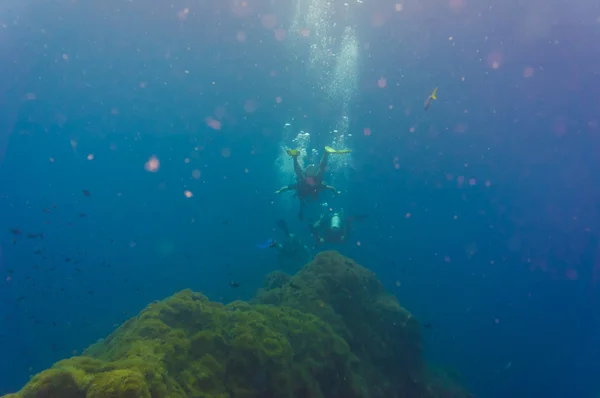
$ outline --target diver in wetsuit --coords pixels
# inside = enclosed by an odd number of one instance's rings
[[[312,256],[307,246],[294,234],[289,232],[286,220],[279,219],[277,223],[282,232],[286,235],[287,239],[281,242],[276,243],[275,247],[278,251],[278,255],[277,258],[280,270],[292,274],[298,271],[304,265],[311,261]]]
[[[320,219],[308,227],[312,233],[315,239],[315,245],[318,246],[325,243],[343,243],[348,240],[348,236],[355,221],[362,220],[368,217],[368,215],[345,216],[344,212],[329,212],[322,215]]]
[[[323,181],[324,175],[326,171],[328,158],[329,154],[343,154],[352,152],[348,149],[340,150],[336,150],[330,147],[326,146],[325,151],[318,167],[312,163],[303,169],[298,162],[299,151],[288,149],[287,152],[293,158],[294,164],[294,169],[296,177],[296,183],[281,188],[275,192],[277,194],[291,190],[295,190],[297,196],[300,201],[300,210],[298,216],[301,220],[303,217],[303,211],[306,203],[317,199],[320,192],[327,190],[334,192],[337,196],[340,192],[335,187],[328,185]]]

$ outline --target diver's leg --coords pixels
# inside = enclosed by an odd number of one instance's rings
[[[321,159],[318,172],[317,175],[317,181],[322,181],[324,177],[327,167],[329,152],[325,151]]]
[[[297,179],[299,180],[303,180],[304,178],[304,172],[298,160],[298,156],[296,155],[297,156],[293,156],[293,161],[295,174]]]
[[[300,207],[298,215],[298,217],[301,221],[303,218],[303,213],[305,206],[305,202],[303,201],[300,202]]]

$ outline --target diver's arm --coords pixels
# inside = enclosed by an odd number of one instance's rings
[[[323,214],[321,214],[318,220],[311,225],[309,223],[309,229],[311,233],[315,234],[319,233],[318,232],[321,228],[322,222],[324,221],[325,215]]]
[[[277,194],[292,190],[295,190],[296,188],[295,184],[293,185],[291,185],[285,186],[281,188],[274,192]]]
[[[328,185],[324,185],[324,189],[332,191],[335,195],[339,195],[340,193],[335,187]]]

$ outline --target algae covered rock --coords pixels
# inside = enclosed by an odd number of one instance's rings
[[[163,301],[149,305],[137,316],[129,320],[105,339],[91,346],[80,356],[64,360],[37,375],[19,392],[9,396],[13,398],[170,398],[190,397],[247,398],[366,398],[393,397],[402,398],[465,397],[467,393],[456,383],[440,383],[441,377],[433,378],[423,362],[418,322],[388,294],[373,273],[335,252],[327,252],[319,255],[294,276],[277,273],[268,277],[265,286],[251,303],[238,301],[225,305],[210,301],[201,294],[186,289]]]
[[[285,284],[266,283],[252,302],[282,306],[289,306],[317,316],[328,324],[347,341],[352,352],[358,359],[355,370],[369,387],[369,397],[464,397],[468,394],[459,384],[448,379],[441,382],[441,372],[432,373],[424,361],[422,351],[422,339],[419,322],[411,313],[402,307],[394,296],[388,292],[374,273],[335,251],[328,251],[319,254]]]
[[[84,352],[84,356],[64,360],[33,378],[17,396],[23,397],[72,398],[238,397],[294,397],[298,396],[327,397],[339,394],[349,397],[363,396],[351,370],[352,356],[346,342],[318,317],[289,308],[235,302],[227,305],[211,302],[203,295],[185,290],[161,302],[150,305],[135,318],[128,321],[106,339],[97,343]]]
[[[393,295],[389,294],[373,272],[334,251],[319,253],[312,262],[308,264],[285,284],[279,287],[263,288],[252,302],[292,307],[317,316],[328,324],[349,343],[352,351],[359,359],[358,372],[370,386],[375,386],[382,394],[387,396],[414,383],[424,371],[425,367],[422,354],[422,341],[418,321],[406,310],[401,306]]]

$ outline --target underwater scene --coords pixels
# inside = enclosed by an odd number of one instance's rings
[[[2,398],[600,398],[600,2],[550,0],[5,0],[0,5],[0,385]]]

